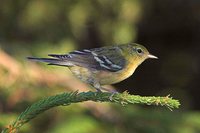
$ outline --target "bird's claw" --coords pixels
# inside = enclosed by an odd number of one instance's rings
[[[112,99],[115,94],[119,94],[118,93],[116,90],[114,93],[113,91],[109,97],[110,101],[114,100]]]

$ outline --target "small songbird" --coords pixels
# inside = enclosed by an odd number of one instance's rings
[[[69,68],[74,75],[84,82],[94,87],[97,91],[105,90],[107,90],[101,86],[104,85],[108,85],[112,84],[117,83],[131,76],[134,72],[137,67],[145,60],[149,58],[152,58],[157,59],[157,57],[149,53],[147,49],[143,46],[135,43],[127,43],[129,44],[124,44],[104,47],[98,48],[80,50],[79,52],[78,50],[65,54],[48,54],[53,58],[42,58],[28,57],[28,59],[36,61],[45,62],[47,62],[49,66],[50,65],[64,66]]]

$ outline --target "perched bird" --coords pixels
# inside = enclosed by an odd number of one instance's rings
[[[129,44],[124,44],[97,48],[89,49],[91,50],[86,49],[78,51],[78,50],[65,54],[49,54],[48,56],[53,57],[51,58],[42,58],[28,57],[28,59],[36,61],[45,62],[47,62],[49,66],[50,65],[64,66],[69,68],[74,75],[84,82],[94,87],[97,91],[105,90],[107,90],[101,86],[104,85],[108,85],[116,83],[121,81],[131,76],[134,72],[137,67],[145,60],[149,58],[153,58],[157,59],[157,57],[149,53],[147,49],[143,46],[135,43],[127,43]]]

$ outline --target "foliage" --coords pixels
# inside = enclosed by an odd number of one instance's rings
[[[157,105],[165,106],[169,108],[171,110],[174,108],[178,108],[180,104],[178,101],[168,97],[145,97],[130,95],[126,92],[125,92],[121,94],[114,94],[106,92],[83,92],[79,93],[76,91],[77,92],[65,93],[49,97],[38,102],[29,107],[23,112],[20,115],[15,122],[14,122],[1,132],[4,133],[14,133],[18,131],[20,127],[34,118],[39,114],[47,110],[57,106],[67,106],[73,103],[81,102],[91,100],[91,101],[100,102],[110,102],[119,103],[123,105],[130,104],[136,104]]]

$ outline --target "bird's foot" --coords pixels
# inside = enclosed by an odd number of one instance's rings
[[[102,89],[103,90],[107,92],[110,92],[111,94],[109,97],[110,101],[114,100],[113,99],[113,97],[114,95],[120,93],[115,90],[110,90],[106,88],[100,87],[102,88],[95,88],[97,93],[102,93]]]
[[[109,97],[110,101],[114,100],[113,99],[113,97],[114,95],[120,93],[116,91],[112,91],[110,96]]]

